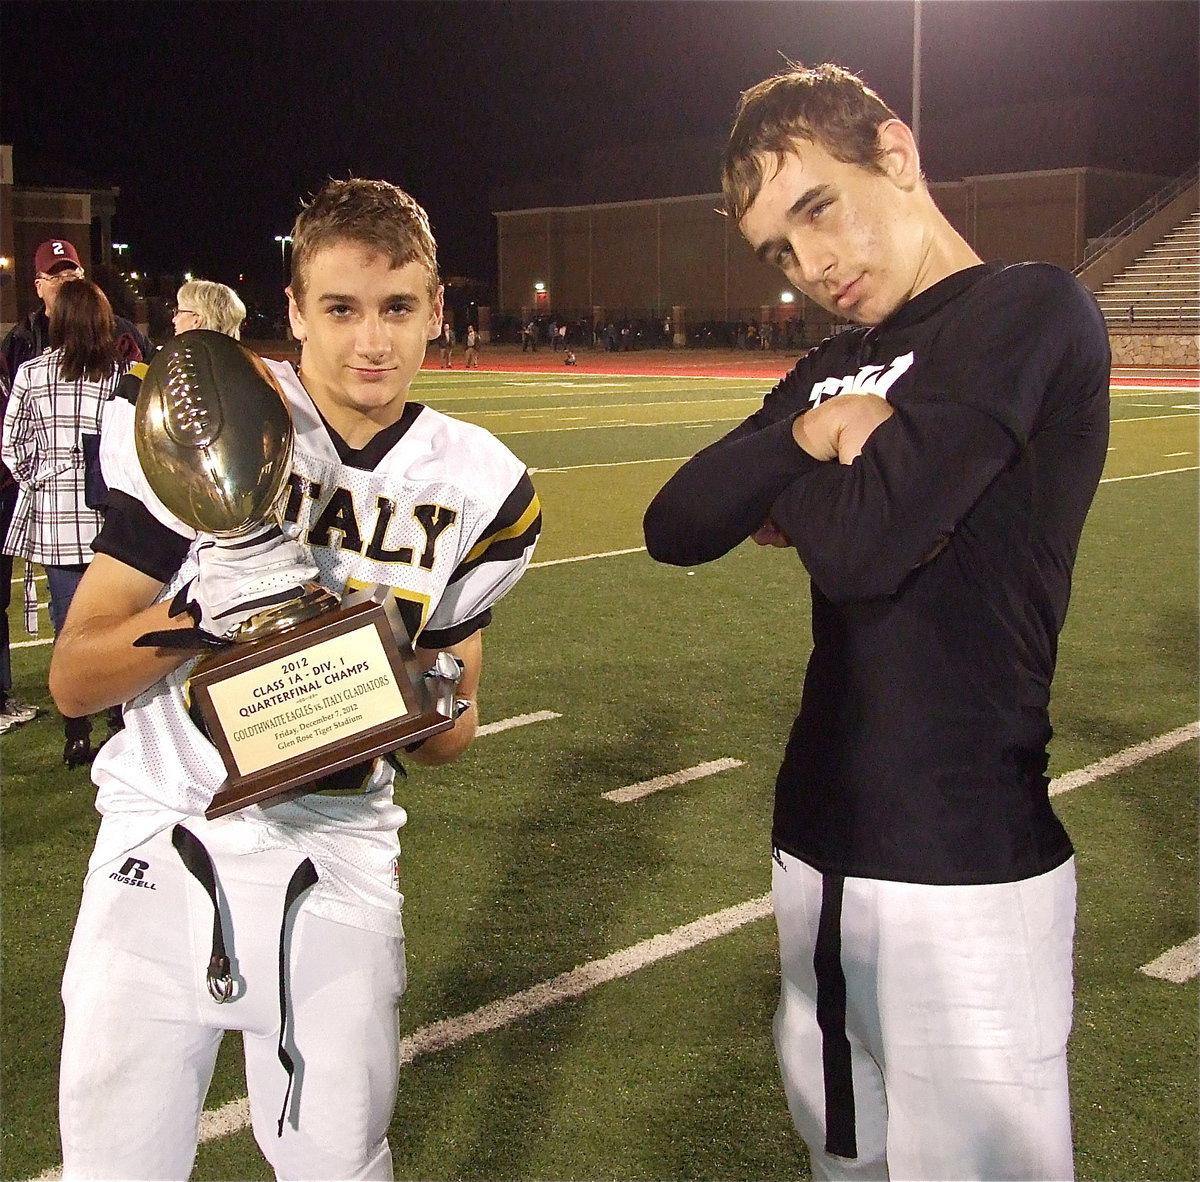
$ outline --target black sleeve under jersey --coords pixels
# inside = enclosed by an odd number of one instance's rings
[[[190,548],[191,541],[162,524],[136,499],[118,490],[110,490],[102,526],[92,543],[93,551],[109,555],[162,583],[168,582],[182,564]]]
[[[776,499],[770,514],[795,545],[815,584],[833,601],[852,601],[891,595],[932,550],[955,530],[992,482],[1040,430],[1077,419],[1080,431],[1107,431],[1109,351],[1105,325],[1093,298],[1067,273],[1042,263],[1007,268],[969,290],[925,347],[917,386],[907,397],[893,402],[895,413],[872,434],[854,464],[813,463]],[[1089,502],[1095,487],[1082,480],[1076,493]]]

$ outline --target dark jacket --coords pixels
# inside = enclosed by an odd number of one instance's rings
[[[32,358],[40,355],[50,347],[48,317],[42,304],[8,333],[0,347],[7,369],[10,382],[14,379],[20,366]],[[116,331],[123,358],[129,362],[141,360],[148,361],[155,351],[148,339],[129,320],[114,314]]]

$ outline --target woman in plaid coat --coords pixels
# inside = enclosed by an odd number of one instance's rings
[[[40,563],[47,572],[51,619],[56,635],[63,625],[72,596],[92,556],[91,542],[103,521],[99,509],[89,505],[85,493],[85,438],[98,442],[102,409],[128,365],[117,342],[114,316],[108,300],[96,285],[83,278],[63,284],[50,315],[50,351],[25,363],[17,373],[4,417],[0,456],[14,474],[20,490],[14,516],[3,545],[4,552],[26,560],[27,625],[36,633],[36,616],[30,621],[29,604],[36,613],[36,601],[31,592],[31,563]],[[69,768],[91,761],[91,719],[65,718],[64,760]]]

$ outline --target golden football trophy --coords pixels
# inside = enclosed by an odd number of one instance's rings
[[[191,691],[229,774],[205,815],[212,818],[245,806],[320,788],[320,782],[451,727],[456,713],[456,688],[461,665],[444,652],[428,673],[421,673],[391,589],[381,585],[339,597],[312,581],[289,598],[253,615],[233,633],[227,646],[199,661],[191,676]],[[169,511],[193,529],[225,542],[251,537],[271,523],[280,525],[291,467],[294,429],[282,391],[264,362],[231,337],[208,330],[192,330],[175,337],[155,355],[144,377],[135,412],[135,446],[147,483]]]

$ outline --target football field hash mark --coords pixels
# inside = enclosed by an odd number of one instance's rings
[[[738,767],[744,766],[743,761],[730,758],[722,758],[673,773],[666,774],[644,781],[602,793],[603,798],[618,803],[627,803],[663,789],[672,787]]]
[[[476,732],[477,737],[498,733],[511,729],[542,721],[554,720],[561,717],[560,713],[544,710],[515,716],[479,726]]]
[[[1139,969],[1143,974],[1177,984],[1183,984],[1200,974],[1200,934],[1170,949]]]

